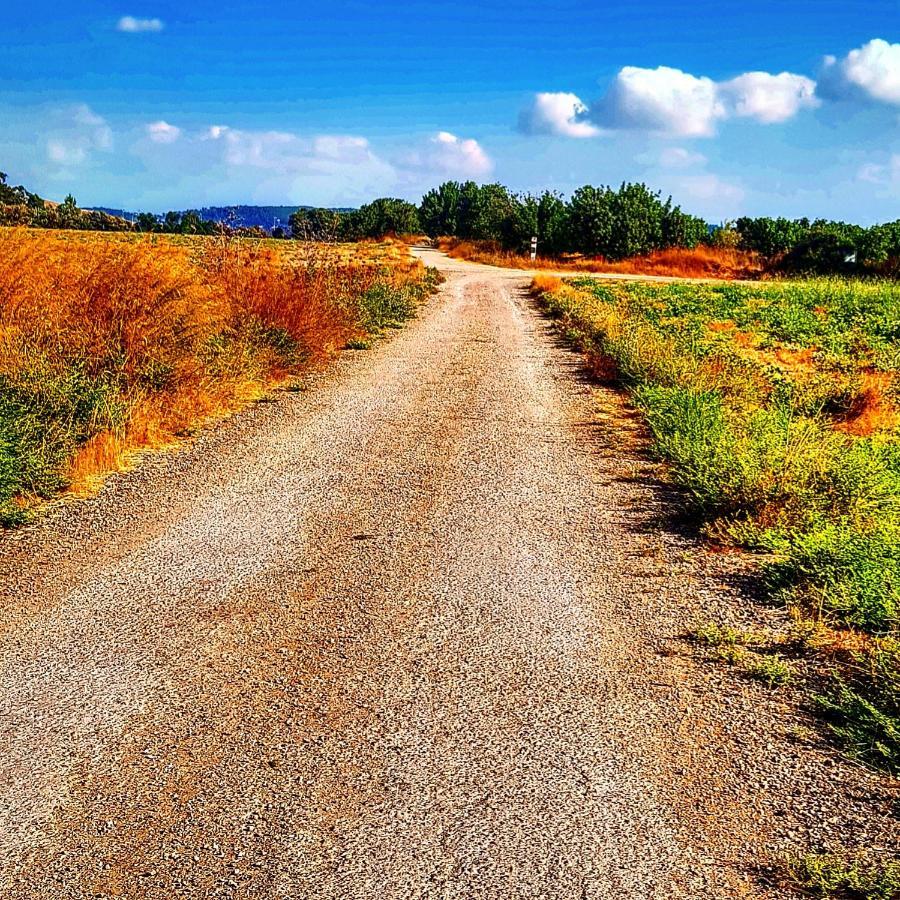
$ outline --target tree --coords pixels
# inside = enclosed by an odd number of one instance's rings
[[[393,198],[379,198],[364,206],[348,217],[348,231],[351,237],[381,237],[388,234],[418,234],[421,230],[418,208],[413,204],[401,199]]]
[[[607,187],[584,186],[574,192],[570,202],[571,249],[589,255],[599,255],[608,253],[613,230],[615,226],[611,202],[611,190]]]
[[[181,224],[181,214],[176,211],[170,211],[166,213],[163,221],[162,230],[167,233],[179,233]]]
[[[425,194],[419,208],[420,227],[431,237],[454,236],[459,235],[459,225],[458,221],[461,187],[460,183],[453,181],[448,181]]]
[[[159,223],[157,217],[151,213],[143,212],[136,217],[135,229],[141,232],[151,233],[159,230]]]
[[[344,219],[341,214],[333,210],[321,208],[313,209],[300,209],[290,216],[290,221],[293,237],[300,240],[332,242],[342,239],[345,227]]]
[[[68,194],[57,209],[57,213],[59,220],[59,227],[66,228],[75,228],[79,227],[81,216],[80,210],[78,209],[76,199],[72,194]]]
[[[200,234],[204,233],[204,224],[201,216],[199,212],[195,210],[187,210],[181,217],[178,231],[183,234]]]

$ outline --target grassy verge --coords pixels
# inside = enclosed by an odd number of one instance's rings
[[[388,243],[333,247],[277,242],[206,239],[177,239],[0,229],[0,524],[8,526],[24,522],[36,501],[66,489],[83,490],[101,473],[122,467],[133,449],[165,445],[204,422],[227,413],[285,379],[320,364],[349,344],[363,344],[386,328],[399,326],[434,287],[436,275],[408,257],[404,247]]]
[[[711,539],[767,552],[764,577],[774,599],[791,607],[805,631],[804,645],[828,673],[815,699],[833,734],[852,754],[895,773],[900,770],[900,456],[897,409],[900,396],[900,289],[897,285],[833,280],[753,285],[618,284],[538,278],[534,286],[548,310],[589,355],[596,373],[626,385],[644,417],[673,480],[684,488],[694,514]]]

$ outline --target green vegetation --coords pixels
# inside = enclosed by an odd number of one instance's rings
[[[406,201],[393,198],[380,198],[355,210],[343,212],[325,208],[298,209],[289,219],[293,236],[298,239],[321,241],[356,241],[367,238],[378,238],[387,235],[415,235],[421,232],[419,212],[416,206]]]
[[[64,486],[63,466],[78,447],[102,429],[116,427],[121,423],[122,406],[114,384],[107,378],[91,379],[82,366],[74,364],[62,369],[36,365],[15,374],[0,376],[0,525],[20,524],[25,518],[25,510],[15,502],[15,498],[27,492],[40,496],[50,496]]]
[[[7,184],[7,174],[0,172],[0,225],[102,231],[123,231],[132,228],[129,223],[103,212],[78,209],[74,196],[68,195],[62,204],[48,203],[39,196],[30,192],[22,186],[13,187]]]
[[[714,649],[717,658],[737,667],[748,677],[764,682],[768,687],[772,688],[787,684],[794,676],[792,667],[777,655],[766,636],[736,629],[730,626],[715,622],[709,622],[696,626],[689,635],[699,645]],[[754,650],[749,649],[750,645],[755,646]]]
[[[788,862],[788,871],[794,883],[814,896],[839,900],[898,900],[900,896],[900,859],[883,862],[861,859],[848,859],[832,854],[807,854]]]
[[[544,303],[579,340],[604,372],[614,371],[630,389],[652,432],[655,447],[711,537],[768,552],[764,575],[774,598],[833,628],[851,628],[867,635],[859,652],[841,654],[833,688],[819,702],[836,735],[853,753],[895,770],[900,759],[900,698],[896,641],[900,624],[900,438],[897,412],[900,393],[900,288],[890,283],[833,279],[749,285],[612,284],[583,279],[543,292]],[[778,661],[729,652],[749,672],[773,684],[791,677]],[[743,641],[710,631],[704,641],[732,648]]]
[[[773,271],[815,274],[877,272],[893,274],[900,263],[900,221],[868,228],[823,220],[745,217],[714,229],[643,184],[623,183],[619,188],[587,185],[576,190],[568,200],[548,190],[538,195],[513,193],[502,185],[449,181],[427,192],[418,207],[401,199],[381,198],[352,212],[323,209],[299,210],[291,219],[293,235],[301,239],[334,241],[423,232],[433,237],[449,237],[514,254],[528,252],[532,237],[537,237],[541,255],[547,257],[577,254],[617,261],[674,248],[694,249],[702,244],[723,250],[743,250],[759,255]]]
[[[833,675],[828,691],[816,699],[833,732],[850,753],[896,774],[900,772],[900,644],[892,640],[877,645],[867,653],[856,654],[843,673]]]

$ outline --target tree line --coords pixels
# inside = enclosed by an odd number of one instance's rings
[[[576,190],[568,199],[550,190],[539,194],[516,193],[499,184],[449,181],[427,192],[418,205],[399,198],[380,198],[355,210],[300,208],[290,218],[290,235],[300,240],[351,241],[388,235],[422,234],[491,243],[508,252],[526,252],[535,236],[541,256],[576,254],[603,257],[612,261],[670,248],[694,248],[701,244],[757,252],[773,269],[803,273],[833,273],[900,272],[900,220],[867,227],[836,221],[746,216],[714,228],[641,183],[624,183],[618,188],[587,185]],[[209,235],[225,233],[261,237],[266,234],[261,228],[243,228],[204,219],[199,211],[169,212],[162,216],[142,212],[133,223],[98,211],[80,210],[71,195],[61,204],[50,204],[24,188],[8,186],[6,175],[0,171],[0,224],[96,230],[131,230],[144,232]],[[288,237],[283,229],[274,229],[273,237]]]
[[[900,272],[900,220],[868,227],[823,219],[756,217],[745,217],[713,227],[641,183],[623,183],[617,190],[608,186],[583,186],[567,200],[557,193],[517,194],[500,185],[449,181],[426,193],[419,205],[395,198],[381,198],[356,210],[343,213],[325,209],[300,210],[290,218],[294,238],[345,242],[390,234],[422,234],[491,243],[508,252],[525,252],[535,236],[542,256],[577,254],[602,257],[613,261],[669,248],[694,248],[701,244],[753,252],[763,257],[774,270],[813,274],[885,272]]]
[[[618,259],[672,246],[694,247],[710,233],[704,220],[690,215],[643,184],[624,184],[618,189],[586,186],[577,190],[567,202],[559,193],[516,194],[499,184],[449,181],[428,192],[418,206],[397,198],[382,198],[345,214],[322,209],[300,210],[291,217],[292,234],[302,239],[331,240],[356,240],[388,234],[422,234],[494,243],[510,252],[524,251],[536,236],[542,254],[581,253]]]

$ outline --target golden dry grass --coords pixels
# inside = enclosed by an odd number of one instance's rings
[[[32,431],[46,427],[47,435],[26,435],[31,445],[58,444],[64,458],[62,482],[78,492],[91,488],[98,474],[124,467],[133,449],[164,446],[204,422],[229,413],[287,377],[320,364],[366,329],[356,300],[377,284],[399,288],[422,279],[424,268],[396,241],[348,245],[301,245],[294,242],[234,240],[0,229],[0,411],[19,431],[24,420]],[[9,468],[25,467],[21,449],[10,450]]]
[[[572,254],[559,257],[539,257],[533,262],[529,256],[503,251],[489,243],[443,238],[438,241],[439,248],[453,258],[502,267],[525,269],[552,270],[694,278],[707,278],[728,280],[757,278],[764,269],[756,255],[739,250],[701,246],[692,249],[678,248],[656,251],[650,254],[615,262]]]

